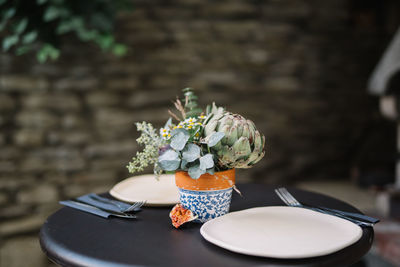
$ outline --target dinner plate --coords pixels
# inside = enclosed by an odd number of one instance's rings
[[[271,207],[258,207],[230,213],[207,222],[200,229],[201,235],[208,241],[216,245],[234,252],[250,255],[275,258],[294,259],[313,257],[326,255],[340,250],[354,243],[360,239],[362,235],[362,229],[357,225],[351,222],[337,217],[316,212],[308,209],[293,207],[269,206]]]
[[[146,201],[145,206],[172,206],[179,203],[179,193],[175,183],[174,175],[161,175],[157,181],[154,174],[149,174],[147,175],[143,175],[131,177],[124,180],[115,185],[109,192],[113,197],[119,200],[130,203],[141,201]]]

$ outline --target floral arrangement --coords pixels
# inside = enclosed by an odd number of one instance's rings
[[[164,172],[170,172],[179,170],[187,171],[191,178],[198,179],[201,175],[206,173],[213,174],[218,171],[222,171],[234,168],[249,168],[262,159],[265,154],[264,148],[265,138],[256,128],[253,122],[239,115],[226,111],[223,107],[218,107],[214,104],[207,106],[205,111],[199,108],[197,102],[197,97],[190,87],[183,90],[185,97],[182,101],[178,99],[173,103],[180,114],[178,115],[169,110],[169,114],[177,121],[173,122],[171,117],[158,132],[149,122],[136,123],[137,128],[142,134],[136,141],[145,146],[143,151],[137,153],[127,167],[131,173],[142,171],[146,167],[154,163],[154,171],[157,176]]]

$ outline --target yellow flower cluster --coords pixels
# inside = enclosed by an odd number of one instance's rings
[[[189,118],[185,120],[180,122],[178,125],[173,128],[173,129],[182,128],[190,130],[196,126],[203,126],[203,124],[195,118]],[[206,117],[204,116],[200,116],[199,119],[203,119]]]
[[[203,115],[200,116],[196,118],[192,117],[180,122],[178,125],[172,127],[172,129],[165,128],[161,128],[160,130],[160,134],[163,139],[168,140],[171,138],[171,134],[170,132],[175,129],[182,128],[188,130],[193,129],[197,126],[198,126],[202,127],[203,125],[202,121],[207,117]],[[199,137],[201,135],[198,133],[196,133],[195,137]]]

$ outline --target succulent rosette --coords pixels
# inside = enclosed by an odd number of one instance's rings
[[[155,136],[154,129],[141,129],[143,135],[151,133],[152,142],[145,143],[146,147],[151,146],[154,152],[154,144],[158,145],[157,158],[151,157],[139,153],[128,166],[129,170],[133,172],[137,169],[143,169],[142,165],[154,163],[154,173],[169,172],[180,170],[187,171],[191,178],[196,179],[205,173],[214,174],[214,172],[235,168],[249,168],[262,159],[265,154],[264,148],[265,138],[256,128],[253,122],[240,115],[229,112],[213,104],[207,107],[205,114],[197,105],[197,98],[191,89],[187,87],[184,91],[184,106],[179,99],[174,103],[177,110],[181,113],[180,117],[169,110],[170,115],[178,122],[174,124],[171,117],[159,132],[159,136]],[[149,140],[149,138],[141,138],[137,140]],[[143,157],[138,160],[138,155]]]

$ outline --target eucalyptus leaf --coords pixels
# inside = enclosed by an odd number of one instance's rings
[[[214,175],[215,171],[214,168],[209,168],[211,169],[207,169],[207,173],[211,174],[209,175]]]
[[[198,179],[200,176],[206,172],[206,170],[200,169],[200,165],[197,165],[193,166],[188,169],[188,173],[190,177],[194,179]]]
[[[163,160],[158,162],[161,168],[166,171],[174,171],[178,169],[180,165],[180,161],[179,159],[177,160]]]
[[[192,162],[199,158],[200,156],[200,151],[201,151],[200,147],[192,143],[188,143],[182,152],[182,158],[186,160],[188,162]]]
[[[190,136],[187,130],[183,129],[176,129],[171,132],[172,137],[170,146],[176,150],[181,151],[185,146]]]
[[[174,129],[172,132],[171,130],[171,135],[173,136],[179,133],[183,133],[185,136],[189,137],[190,135],[190,133],[188,132],[189,131],[183,128],[178,128]]]
[[[214,132],[214,133],[210,135],[207,141],[208,146],[211,147],[215,146],[225,135],[223,132]]]
[[[159,165],[163,170],[168,171],[173,171],[179,168],[180,164],[179,154],[176,152],[172,150],[169,150],[167,151],[159,157],[158,162]]]
[[[209,169],[214,167],[213,155],[211,154],[206,154],[206,155],[201,157],[200,160],[200,169],[204,170]]]
[[[183,149],[185,147],[186,143],[187,142],[189,138],[187,138],[183,133],[179,133],[175,135],[171,138],[171,147],[179,151]]]
[[[173,150],[171,149],[170,149],[166,151],[159,157],[159,161],[162,160],[174,160],[179,159],[179,154]]]
[[[187,167],[188,162],[186,160],[182,159],[181,162],[180,168],[185,171],[187,171],[188,168]]]

